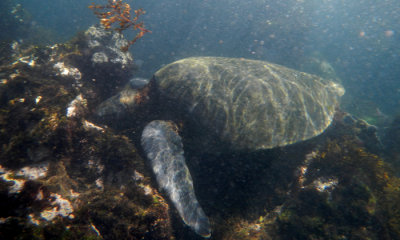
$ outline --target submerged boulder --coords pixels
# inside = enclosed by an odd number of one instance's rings
[[[119,84],[125,82],[134,68],[130,54],[117,52],[115,35],[98,28],[91,28],[88,32],[80,35],[68,43],[45,47],[32,47],[28,49],[14,49],[14,56],[0,66],[0,195],[0,239],[7,239],[136,239],[171,239],[172,233],[168,205],[151,184],[149,174],[133,143],[125,136],[91,122],[89,118],[92,106],[106,93],[102,92],[108,85],[108,90],[117,89]],[[94,57],[100,48],[110,61],[99,63]],[[90,43],[94,38],[102,45],[93,47]],[[102,32],[104,35],[94,37],[93,32]],[[115,69],[104,74],[103,68]]]
[[[239,211],[228,213],[229,209],[222,207],[221,210],[231,217],[222,220],[220,216],[213,216],[221,225],[220,230],[213,235],[220,239],[381,239],[399,239],[400,179],[393,174],[391,167],[379,156],[371,152],[378,148],[372,144],[373,134],[372,129],[365,127],[365,121],[357,120],[349,121],[346,115],[335,120],[334,125],[326,133],[307,143],[255,157],[259,158],[272,157],[276,160],[269,166],[257,166],[264,169],[251,170],[258,177],[249,177],[238,171],[237,177],[242,177],[241,181],[231,178],[227,179],[238,185],[250,186],[254,180],[259,184],[254,190],[248,188],[244,190],[238,186],[227,192],[236,192],[240,197],[229,196],[224,199],[232,198],[231,202]],[[244,178],[247,183],[240,183]]]

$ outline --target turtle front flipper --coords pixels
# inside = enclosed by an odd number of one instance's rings
[[[184,222],[193,229],[198,234],[204,237],[210,237],[211,233],[210,224],[208,219],[196,198],[193,186],[193,182],[184,158],[184,153],[181,138],[176,131],[177,127],[174,123],[165,121],[151,121],[144,129],[142,134],[141,143],[144,150],[151,165],[159,186],[167,192],[168,196],[178,211]]]

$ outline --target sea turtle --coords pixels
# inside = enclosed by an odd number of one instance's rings
[[[238,58],[208,57],[191,57],[168,64],[156,72],[151,80],[133,79],[123,91],[107,100],[98,107],[97,114],[103,117],[112,114],[120,114],[129,110],[137,116],[137,109],[143,109],[143,104],[153,109],[158,118],[145,126],[141,136],[141,145],[151,165],[159,185],[164,190],[186,224],[202,237],[209,237],[211,233],[210,223],[196,198],[190,173],[185,162],[182,140],[178,133],[178,125],[183,125],[184,136],[189,136],[192,143],[195,143],[200,151],[252,151],[283,146],[309,139],[322,133],[331,123],[340,97],[344,94],[344,90],[340,84],[323,79],[317,76],[301,72],[268,62]]]

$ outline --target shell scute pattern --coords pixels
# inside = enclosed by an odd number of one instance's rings
[[[254,60],[211,57],[195,57],[177,61],[166,66],[157,72],[155,76],[161,95],[183,105],[188,114],[205,128],[212,129],[222,142],[229,142],[234,149],[248,149],[253,150],[270,148],[287,145],[313,137],[323,132],[332,121],[335,109],[344,90],[340,85],[310,74],[304,73],[271,63]]]

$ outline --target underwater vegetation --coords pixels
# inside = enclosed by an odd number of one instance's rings
[[[400,201],[400,179],[393,174],[391,167],[379,156],[370,152],[366,146],[367,135],[371,137],[371,131],[363,121],[358,120],[350,124],[338,121],[332,129],[322,136],[317,138],[317,144],[310,150],[310,145],[306,147],[309,153],[305,155],[303,162],[294,173],[297,179],[289,189],[285,198],[281,199],[281,203],[264,215],[252,217],[253,221],[242,219],[232,228],[223,235],[222,239],[400,239],[400,233]]]
[[[297,192],[292,199],[285,203],[277,222],[278,230],[283,238],[314,239],[399,239],[399,220],[398,204],[392,201],[400,198],[400,190],[399,179],[391,175],[390,171],[385,168],[385,163],[377,156],[358,146],[354,139],[348,138],[338,138],[326,142],[322,151],[316,152],[306,172],[304,184],[308,185]]]
[[[110,29],[115,22],[118,26],[114,28],[111,28],[121,34],[125,29],[131,28],[134,30],[132,31],[139,30],[139,31],[133,39],[129,41],[127,45],[121,47],[121,51],[128,51],[129,47],[132,45],[146,33],[152,32],[146,29],[143,22],[138,22],[138,18],[142,15],[146,13],[143,9],[138,9],[134,10],[134,15],[131,19],[131,8],[129,4],[124,2],[121,0],[108,0],[108,4],[104,5],[96,5],[93,3],[89,7],[100,20],[101,25],[106,29]]]
[[[45,47],[32,46],[26,49],[14,48],[0,66],[0,202],[0,239],[172,239],[172,232],[168,206],[163,198],[151,184],[150,178],[142,160],[133,144],[128,138],[109,129],[95,124],[89,119],[91,110],[102,97],[107,97],[134,69],[131,54],[121,52],[118,47],[121,42],[119,35],[107,32],[103,29],[92,27],[69,42]],[[107,91],[97,91],[96,89],[107,89]]]

